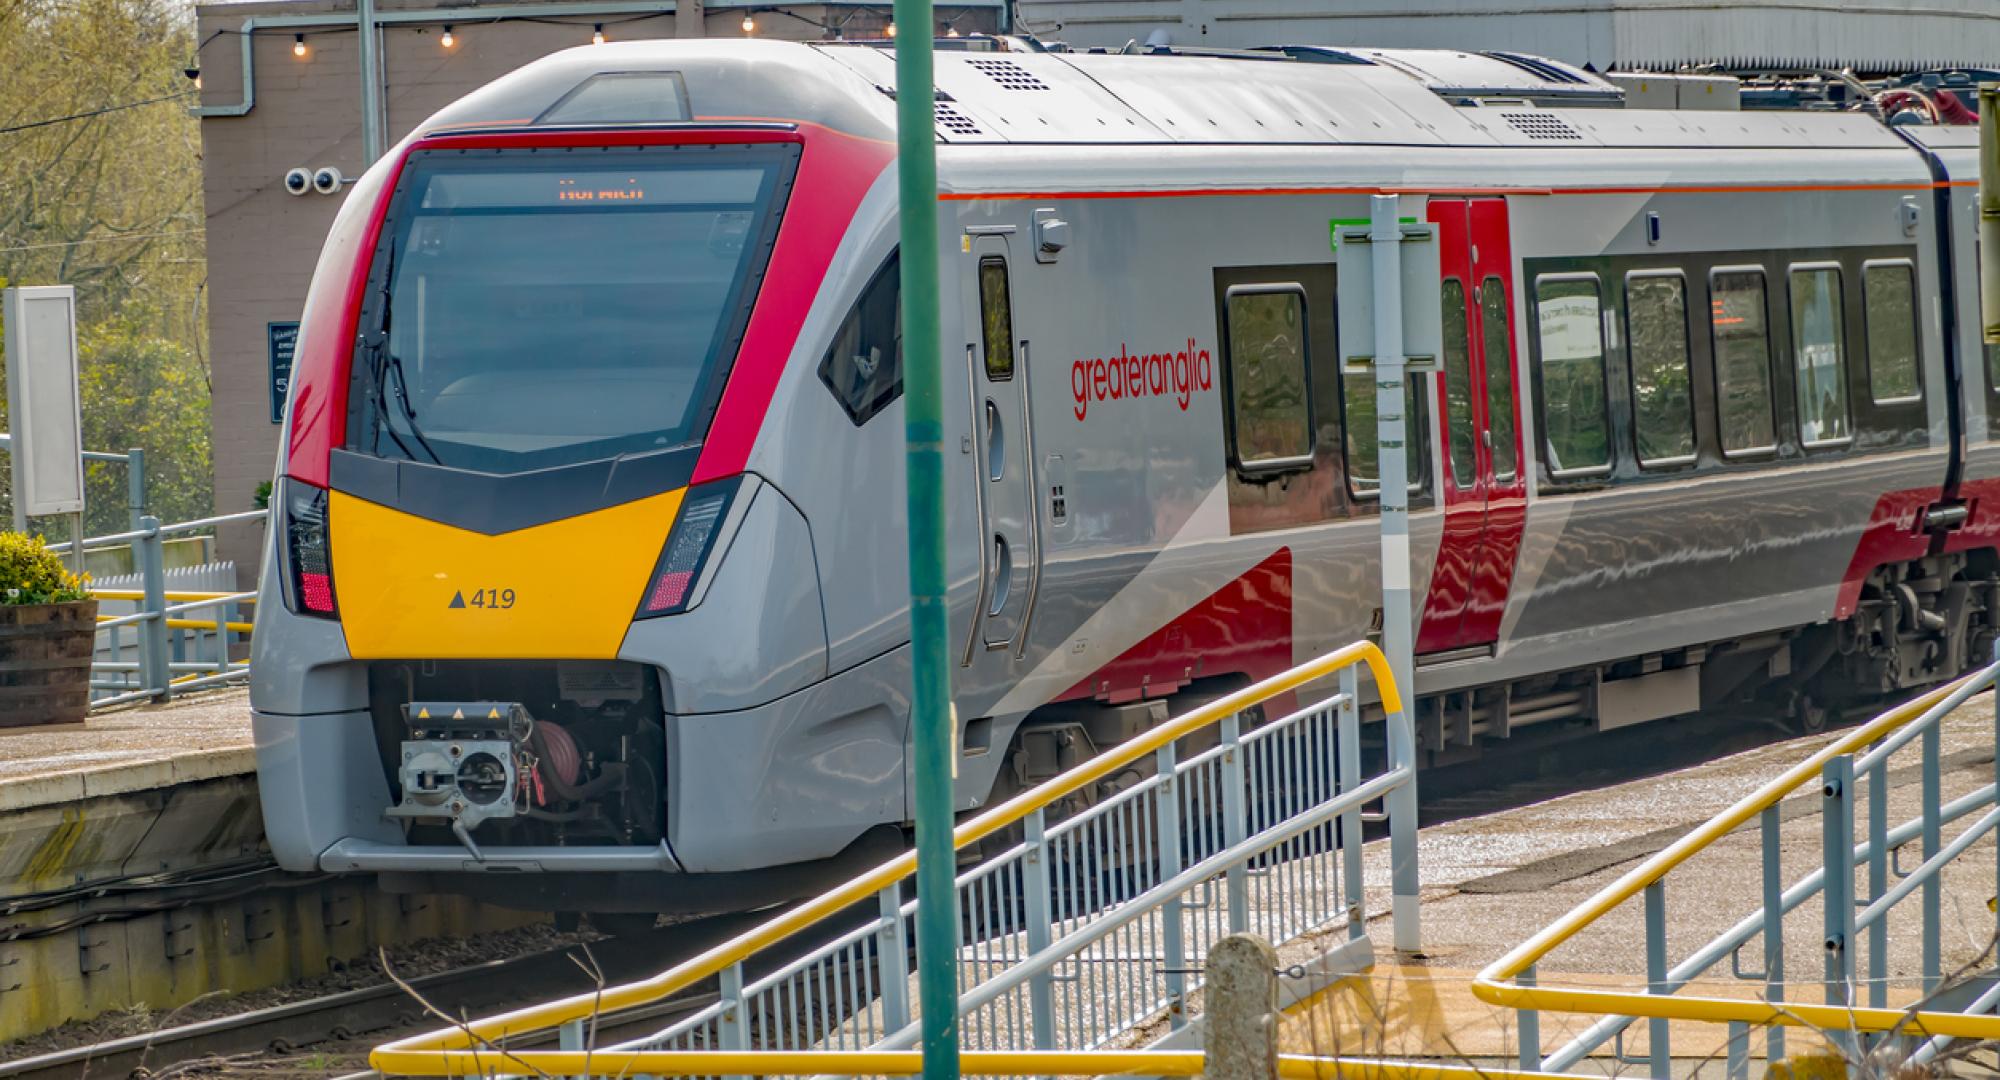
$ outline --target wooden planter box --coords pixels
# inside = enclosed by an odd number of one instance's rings
[[[83,722],[90,704],[90,675],[95,639],[98,602],[93,599],[66,603],[37,605],[0,605],[0,727]]]

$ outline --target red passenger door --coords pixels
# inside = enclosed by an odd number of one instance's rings
[[[1431,199],[1428,218],[1437,228],[1440,245],[1443,339],[1437,406],[1444,435],[1445,464],[1441,494],[1445,512],[1444,533],[1416,641],[1418,653],[1436,653],[1490,646],[1496,641],[1518,555],[1525,516],[1525,487],[1512,328],[1513,290],[1506,204],[1503,198]]]

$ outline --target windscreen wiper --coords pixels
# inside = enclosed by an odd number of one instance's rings
[[[393,371],[396,382],[394,390],[407,431],[433,462],[441,465],[441,459],[417,425],[415,410],[409,401],[408,388],[400,360],[388,347],[390,332],[396,250],[393,240],[385,255],[380,293],[379,315],[374,330],[363,339],[368,354],[370,383],[369,397],[378,429],[387,433],[407,460],[416,461],[417,456],[397,431],[387,398],[389,392],[388,377]]]

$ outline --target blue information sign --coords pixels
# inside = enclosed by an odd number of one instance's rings
[[[272,322],[267,324],[269,373],[270,379],[270,417],[273,424],[282,423],[299,327],[299,322]]]

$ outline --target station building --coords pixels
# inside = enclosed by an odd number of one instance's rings
[[[346,187],[292,194],[285,179],[295,168],[353,178],[429,113],[542,54],[596,40],[749,35],[797,40],[880,40],[892,34],[890,1],[773,5],[752,0],[497,0],[429,7],[434,0],[266,0],[198,6],[199,48],[188,69],[199,74],[206,208],[215,485],[218,513],[248,509],[273,467],[290,342],[317,253]],[[941,37],[1018,29],[1080,48],[1233,47],[1286,43],[1520,51],[1608,71],[1708,67],[1723,70],[1850,68],[1861,73],[2000,68],[2000,4],[1990,0],[1237,0],[960,0],[939,4],[933,33]],[[254,573],[261,530],[224,530],[219,546],[246,583]]]

